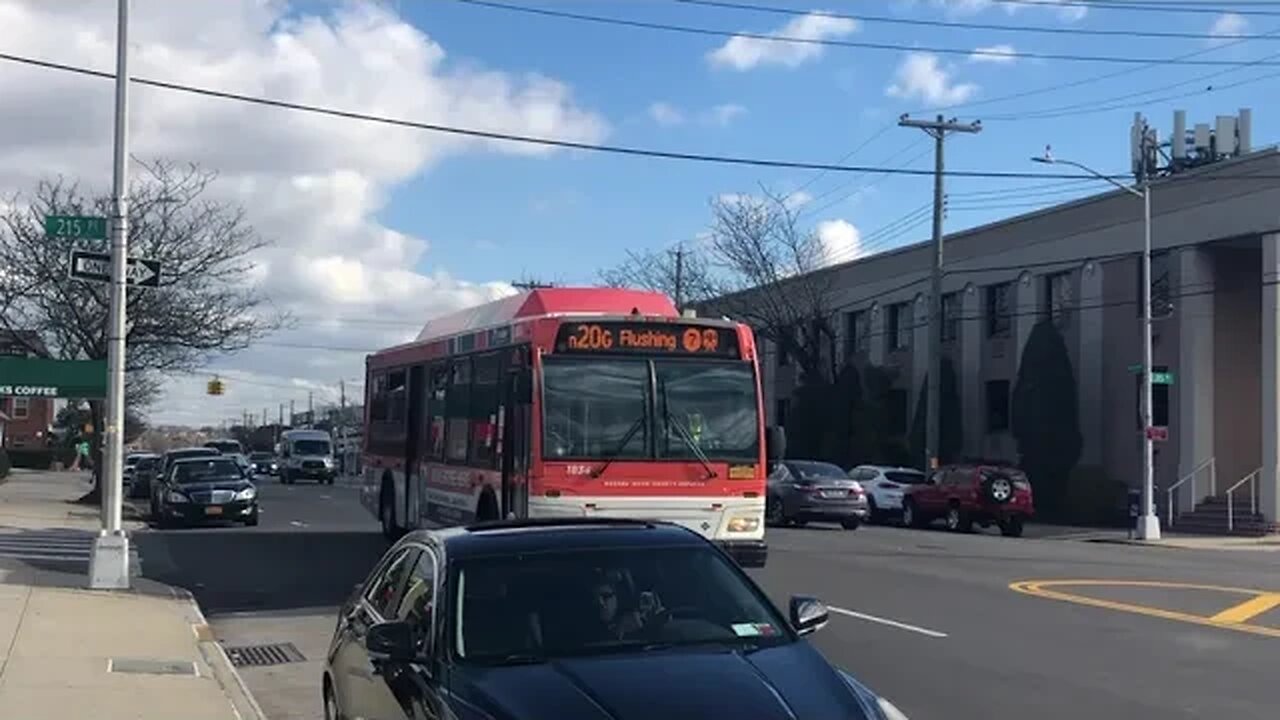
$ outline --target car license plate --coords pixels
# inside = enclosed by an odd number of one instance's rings
[[[826,491],[821,491],[820,496],[824,498],[845,498],[848,492],[844,490],[824,490]]]
[[[220,515],[223,513],[223,508],[219,506],[210,506],[205,508],[205,514],[213,516]]]

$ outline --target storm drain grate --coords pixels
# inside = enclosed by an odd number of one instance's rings
[[[224,648],[234,667],[257,667],[302,662],[306,659],[292,643],[267,644]]]

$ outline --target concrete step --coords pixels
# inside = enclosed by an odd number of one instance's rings
[[[1245,537],[1261,537],[1275,532],[1275,525],[1266,521],[1262,516],[1245,513],[1235,515],[1233,530],[1228,530],[1225,514],[1221,516],[1213,515],[1204,515],[1197,512],[1180,515],[1170,529],[1176,532],[1213,535],[1229,535]]]

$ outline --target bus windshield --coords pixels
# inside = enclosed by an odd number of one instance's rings
[[[551,358],[546,359],[543,370],[544,430],[544,456],[548,459],[697,459],[700,453],[709,460],[756,461],[759,449],[755,386],[751,365],[742,361],[680,360],[653,361],[617,358]]]

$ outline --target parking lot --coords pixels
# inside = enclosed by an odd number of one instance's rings
[[[852,532],[818,524],[800,529],[769,529],[769,567],[752,573],[775,599],[783,603],[790,594],[814,594],[831,605],[832,622],[812,639],[827,656],[894,701],[912,718],[999,717],[1080,718],[1272,718],[1280,696],[1273,678],[1280,651],[1280,595],[1280,552],[1146,548],[1081,541],[1078,534],[1031,527],[1025,539],[868,525]],[[262,526],[143,532],[136,535],[145,575],[195,591],[220,639],[229,647],[289,643],[290,663],[240,668],[243,676],[272,720],[319,716],[318,670],[335,621],[335,608],[386,548],[373,522],[358,505],[353,488],[279,484],[262,482]]]

